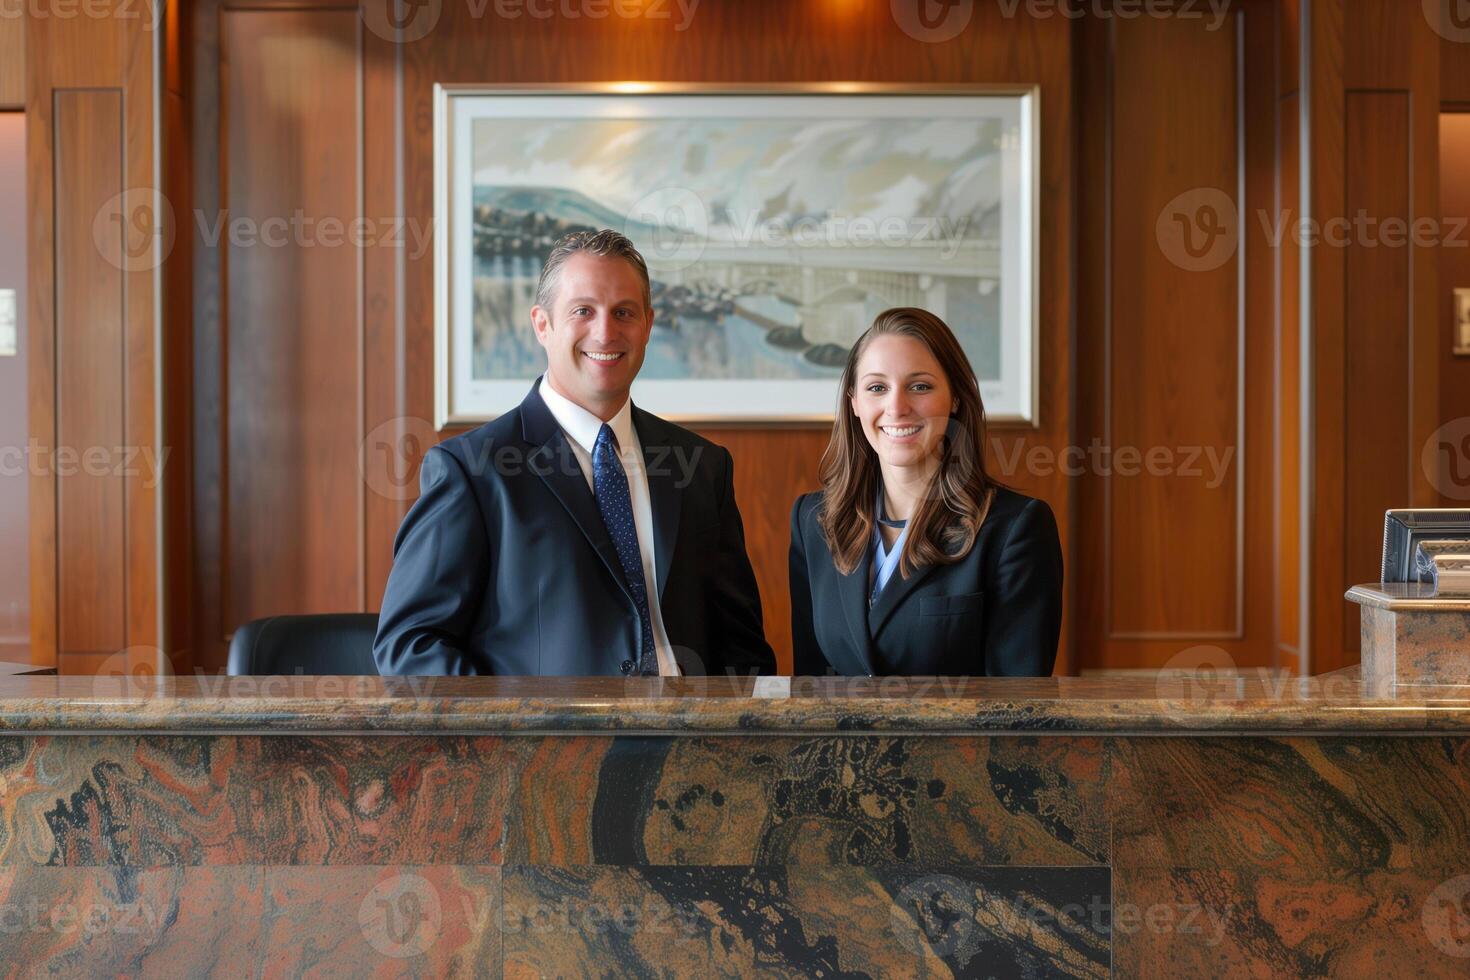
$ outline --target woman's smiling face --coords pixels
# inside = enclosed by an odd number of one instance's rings
[[[923,341],[904,335],[883,334],[871,339],[858,359],[855,388],[849,395],[853,414],[860,420],[866,438],[883,464],[900,467],[920,465],[937,456],[950,416],[957,406],[949,383],[937,359]]]

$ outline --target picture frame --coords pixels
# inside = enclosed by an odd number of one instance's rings
[[[537,278],[549,244],[567,231],[611,227],[629,236],[648,262],[655,310],[653,333],[632,397],[639,406],[678,423],[830,425],[846,351],[880,309],[921,305],[950,323],[975,368],[990,419],[1037,425],[1038,355],[1039,92],[1035,86],[928,86],[828,83],[761,87],[641,83],[620,85],[435,85],[435,424],[438,429],[487,421],[517,405],[546,363],[528,318]]]

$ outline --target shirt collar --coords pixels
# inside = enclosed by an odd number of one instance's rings
[[[544,374],[539,380],[539,392],[545,404],[564,433],[590,455],[603,422],[595,415],[554,390]],[[608,423],[617,439],[619,448],[626,452],[634,446],[631,412],[631,398],[626,400],[618,412]]]

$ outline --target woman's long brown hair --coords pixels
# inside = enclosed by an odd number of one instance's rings
[[[940,450],[940,464],[910,520],[911,529],[898,568],[904,578],[921,565],[957,563],[973,546],[998,483],[990,478],[985,467],[985,414],[976,376],[954,334],[938,316],[918,308],[893,308],[880,313],[852,347],[842,378],[832,434],[819,466],[824,499],[817,519],[839,572],[846,575],[858,568],[873,539],[876,520],[875,503],[881,480],[879,461],[851,407],[858,361],[874,337],[891,335],[910,337],[924,343],[938,361],[958,406],[950,417]]]

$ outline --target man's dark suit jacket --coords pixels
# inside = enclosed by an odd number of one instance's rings
[[[640,646],[640,620],[615,548],[571,446],[540,395],[537,387],[512,411],[475,430],[441,443],[426,454],[420,475],[421,495],[402,523],[394,544],[394,563],[384,595],[374,653],[381,674],[452,675],[620,675],[633,672]],[[733,493],[732,460],[727,450],[634,407],[632,412],[648,475],[660,607],[668,640],[684,674],[775,673],[774,654],[764,638],[758,589],[745,549],[742,524]]]
[[[790,565],[795,674],[886,675],[1048,676],[1053,669],[1059,637],[1062,607],[1063,562],[1056,523],[1047,503],[999,488],[971,551],[956,564],[918,567],[906,580],[896,571],[869,608],[871,548],[853,574],[840,575],[816,520],[822,494],[803,494],[793,508]]]

